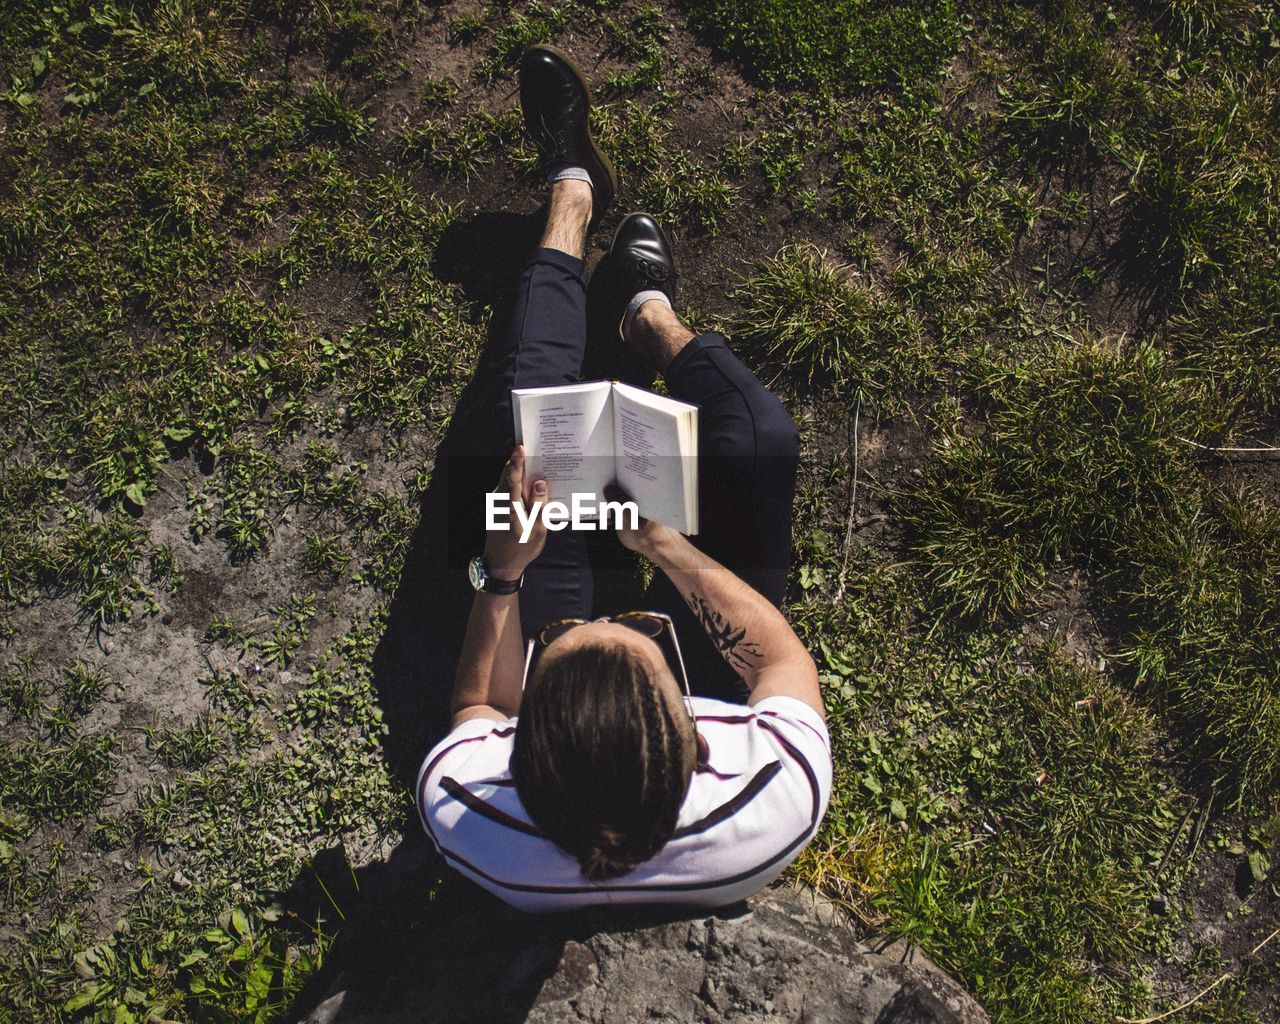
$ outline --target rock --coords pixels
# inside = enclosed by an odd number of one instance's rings
[[[709,916],[694,918],[620,912],[541,917],[492,910],[457,916],[443,932],[405,936],[394,956],[361,973],[343,975],[301,1024],[419,1024],[449,1021],[607,1022],[611,1024],[659,1020],[724,1024],[766,1022],[864,1024],[985,1024],[989,1017],[961,986],[901,939],[878,950],[859,938],[841,912],[804,889],[776,889]]]

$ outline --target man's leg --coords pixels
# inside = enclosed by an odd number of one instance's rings
[[[592,210],[591,185],[577,180],[564,180],[552,184],[546,224],[538,248],[517,284],[516,293],[494,353],[496,376],[490,398],[496,406],[506,406],[501,411],[505,437],[514,440],[509,393],[512,388],[550,386],[577,381],[586,345],[585,315],[586,295],[584,250],[586,226]]]
[[[450,432],[456,434],[448,469],[452,522],[459,535],[451,554],[461,560],[483,549],[484,494],[495,485],[504,462],[514,448],[514,427],[510,392],[512,388],[561,385],[578,379],[586,343],[584,238],[592,207],[592,187],[583,181],[567,180],[552,183],[547,219],[541,238],[510,299],[498,314],[477,376],[476,393],[467,406],[464,424],[456,421]],[[551,534],[542,554],[528,569],[520,599],[522,622],[528,637],[548,621],[569,617],[587,617],[591,611],[592,582],[584,545],[568,531]]]
[[[650,301],[642,303],[628,325],[627,341],[662,372],[672,397],[699,405],[699,533],[693,543],[780,607],[784,599],[791,556],[792,507],[798,461],[798,440],[795,426],[777,398],[733,355],[720,334],[694,334],[663,301]],[[667,579],[659,573],[649,593],[651,603],[673,615],[687,658],[691,685],[696,692],[726,700],[746,700],[746,687],[705,638],[705,629]]]
[[[592,188],[581,180],[563,180],[552,184],[547,223],[535,256],[520,280],[507,331],[508,343],[500,359],[494,415],[503,418],[507,455],[515,445],[509,392],[513,388],[553,386],[578,380],[586,344],[586,312],[585,237],[592,210]],[[526,573],[520,599],[522,625],[528,638],[548,622],[567,617],[590,617],[593,592],[589,561],[583,539],[570,530],[550,534],[543,552]]]

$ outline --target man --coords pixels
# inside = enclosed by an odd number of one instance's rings
[[[511,904],[529,910],[556,910],[601,903],[724,905],[756,892],[783,871],[815,834],[829,799],[833,766],[815,664],[779,610],[786,587],[797,450],[796,430],[782,407],[715,334],[694,334],[672,311],[675,264],[665,234],[649,215],[625,217],[591,281],[631,359],[661,373],[671,396],[699,405],[700,522],[697,542],[647,520],[616,535],[657,569],[641,610],[600,619],[587,545],[571,533],[492,531],[471,567],[474,597],[454,686],[452,729],[420,768],[416,797],[424,828],[450,865]],[[501,380],[493,410],[510,431],[509,389],[577,381],[586,351],[585,239],[618,192],[615,171],[589,134],[589,87],[569,59],[553,47],[535,46],[522,59],[519,84],[526,125],[542,156],[551,192],[542,244],[522,277],[498,363]],[[527,507],[546,494],[546,483],[527,474],[523,449],[515,448],[498,485]]]

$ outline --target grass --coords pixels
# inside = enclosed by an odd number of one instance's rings
[[[1181,1018],[1225,1023],[1263,1019],[1267,968],[1203,944],[1175,978],[1155,974],[1191,932],[1187,882],[1207,862],[1251,878],[1233,930],[1274,877],[1276,792],[1280,791],[1280,526],[1268,467],[1204,449],[1271,444],[1279,402],[1275,13],[1251,0],[1011,8],[910,5],[612,1],[485,3],[463,11],[412,1],[153,3],[92,0],[70,5],[7,4],[0,21],[0,425],[0,925],[0,1018],[43,1022],[277,1020],[324,959],[339,921],[297,920],[274,905],[325,849],[366,849],[414,827],[388,765],[374,665],[440,437],[478,355],[491,315],[439,265],[438,242],[479,210],[535,208],[539,180],[512,91],[519,52],[552,39],[572,51],[597,87],[592,129],[623,175],[619,210],[647,206],[673,231],[691,317],[726,332],[750,366],[773,383],[803,432],[790,614],[819,661],[836,751],[837,787],[822,833],[795,869],[876,928],[912,938],[976,994],[995,1021],[1074,1024],[1167,1011],[1229,970],[1234,976]],[[1087,614],[1073,639],[1051,625],[1077,606]]]
[[[1047,24],[1028,18],[1023,41],[1033,61],[1001,96],[1010,137],[1026,158],[1057,172],[1083,174],[1119,151],[1129,129],[1150,113],[1150,91],[1130,66],[1116,40],[1117,19],[1065,4]]]
[[[1164,358],[1151,348],[1126,349],[1097,344],[1057,353],[1040,369],[986,376],[980,387],[997,400],[982,438],[954,435],[925,485],[903,504],[904,515],[917,531],[916,556],[944,603],[961,615],[995,617],[1023,612],[1046,600],[1045,584],[1057,563],[1083,560],[1095,567],[1100,599],[1126,620],[1131,631],[1123,660],[1135,668],[1135,681],[1186,722],[1201,767],[1237,799],[1264,799],[1280,781],[1276,693],[1271,685],[1276,602],[1273,562],[1280,525],[1259,495],[1204,486],[1184,437],[1214,412],[1197,407],[1195,387],[1171,374]]]
[[[1215,488],[1154,516],[1147,528],[1128,537],[1122,552],[1118,604],[1130,625],[1131,638],[1122,655],[1139,685],[1163,696],[1172,713],[1191,722],[1196,761],[1215,783],[1225,784],[1229,792],[1262,801],[1280,782],[1280,718],[1276,688],[1277,642],[1280,638],[1280,590],[1276,584],[1280,562],[1280,517],[1267,499],[1246,489]]]
[[[963,30],[963,18],[952,3],[897,5],[851,0],[820,6],[787,0],[769,0],[746,8],[717,0],[690,0],[688,7],[695,20],[720,47],[740,58],[765,81],[846,91],[885,86],[903,87],[932,75],[955,50]]]
[[[61,823],[73,818],[80,819],[96,810],[109,789],[111,782],[112,755],[115,744],[111,736],[82,736],[65,743],[46,744],[35,740],[14,744],[6,743],[0,753],[7,780],[0,792],[0,799],[9,807],[35,823]]]
[[[867,276],[811,245],[786,247],[774,257],[762,263],[734,292],[742,306],[729,323],[735,338],[758,349],[765,359],[784,369],[805,392],[825,392],[893,407],[903,402],[907,387],[922,380],[927,366],[920,320],[912,309],[879,292]]]
[[[649,178],[643,194],[644,206],[665,222],[689,225],[712,234],[733,205],[739,190],[712,167],[695,162],[684,153],[677,153],[670,163],[658,170]]]
[[[1036,597],[1051,566],[1062,559],[1104,551],[1184,484],[1190,471],[1190,450],[1179,438],[1191,430],[1196,410],[1169,379],[1165,359],[1156,348],[1095,340],[1082,345],[1060,344],[1037,364],[1010,366],[976,364],[977,394],[990,403],[985,434],[975,438],[959,430],[940,439],[945,448],[931,468],[928,482],[904,502],[903,513],[921,537],[915,549],[930,579],[943,595],[955,595],[953,607],[962,614],[991,617],[1023,611]]]
[[[1077,666],[1050,646],[1027,652],[1008,634],[936,626],[923,595],[904,583],[903,567],[889,567],[864,554],[851,562],[853,584],[834,610],[824,591],[815,587],[793,611],[804,627],[816,628],[836,752],[837,792],[819,843],[801,860],[800,873],[826,888],[874,927],[891,921],[950,969],[961,973],[983,1001],[1011,1020],[1046,1021],[1097,1019],[1141,1000],[1141,990],[1120,966],[1159,946],[1159,924],[1148,915],[1148,901],[1158,890],[1157,869],[1176,818],[1177,789],[1151,769],[1157,723],[1118,682]],[[926,639],[940,627],[949,636],[946,644]]]
[[[1274,101],[1275,83],[1251,76],[1227,76],[1212,84],[1196,83],[1166,99],[1153,126],[1153,142],[1128,159],[1133,181],[1131,255],[1152,287],[1163,293],[1201,288],[1222,273],[1269,252],[1274,197],[1277,186],[1274,168],[1258,155],[1277,141],[1267,113]]]

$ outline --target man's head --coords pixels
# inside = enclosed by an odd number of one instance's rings
[[[672,835],[696,760],[696,737],[682,695],[657,643],[636,630],[614,622],[591,622],[571,629],[548,645],[528,681],[522,701],[511,766],[518,793],[530,817],[555,842],[578,860],[585,876],[595,881],[623,875],[656,854]]]

